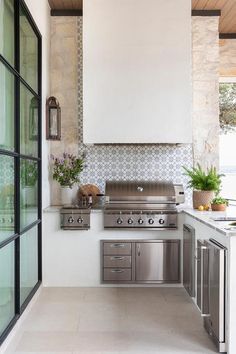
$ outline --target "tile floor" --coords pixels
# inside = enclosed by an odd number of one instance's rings
[[[216,353],[215,348],[208,337],[203,328],[201,318],[197,310],[183,288],[44,288],[5,352],[5,354],[13,353],[22,354],[37,354],[41,353],[48,354],[79,354],[88,353],[98,354],[139,353],[157,354],[167,353],[171,354],[184,353],[188,354],[197,353],[201,354]]]

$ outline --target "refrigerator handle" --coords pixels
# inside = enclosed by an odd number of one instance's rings
[[[204,317],[208,317],[210,316],[209,311],[209,268],[208,259],[206,262],[206,258],[208,250],[207,246],[203,245],[202,247],[201,245],[201,254],[200,258],[201,266],[201,316]]]

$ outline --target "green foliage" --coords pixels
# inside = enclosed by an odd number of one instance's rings
[[[215,204],[219,205],[224,204],[228,206],[228,204],[229,204],[227,199],[226,199],[222,197],[218,196],[212,200],[211,203],[211,204]]]
[[[23,186],[34,187],[36,183],[38,178],[38,174],[37,163],[33,161],[27,160],[23,160],[21,164],[21,178],[22,184]]]
[[[59,158],[55,157],[52,155],[51,157],[53,161],[53,179],[57,181],[61,186],[68,186],[71,188],[75,183],[79,183],[80,179],[79,180],[79,175],[83,170],[84,166],[84,162],[83,158],[78,158],[75,156],[71,154],[64,153],[63,158]]]
[[[190,179],[188,183],[188,187],[196,190],[209,191],[214,191],[219,194],[221,184],[221,180],[222,174],[218,174],[215,167],[212,167],[205,172],[200,165],[201,164],[197,164],[197,166],[190,169],[183,167],[185,171],[185,175],[189,177]]]
[[[220,108],[220,125],[222,133],[226,134],[226,133],[234,131],[236,127],[236,84],[234,83],[220,83],[220,88],[219,86],[220,92],[219,100]]]

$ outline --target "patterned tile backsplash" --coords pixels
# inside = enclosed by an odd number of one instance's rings
[[[193,161],[192,148],[192,144],[170,145],[157,144],[155,145],[140,145],[136,144],[124,145],[83,145],[83,91],[82,87],[83,79],[82,29],[83,29],[82,17],[78,17],[78,93],[79,147],[79,154],[86,153],[86,162],[87,166],[81,175],[81,184],[90,183],[96,184],[104,192],[105,181],[113,179],[120,180],[132,180],[136,179],[145,180],[170,180],[176,183],[183,183],[186,188],[187,179],[183,174],[182,166],[191,167]],[[190,191],[187,191],[187,202],[190,202],[191,196]]]

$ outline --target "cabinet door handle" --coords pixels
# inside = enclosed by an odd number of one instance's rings
[[[125,270],[117,269],[112,269],[111,272],[114,273],[123,273],[124,271]]]
[[[114,256],[109,258],[112,260],[124,260],[124,257],[118,256]]]
[[[114,243],[116,244],[111,244],[110,248],[111,247],[117,248],[121,248],[125,247],[125,245],[120,243]]]
[[[138,244],[137,247],[137,254],[139,257],[141,252],[140,251],[140,244]]]

